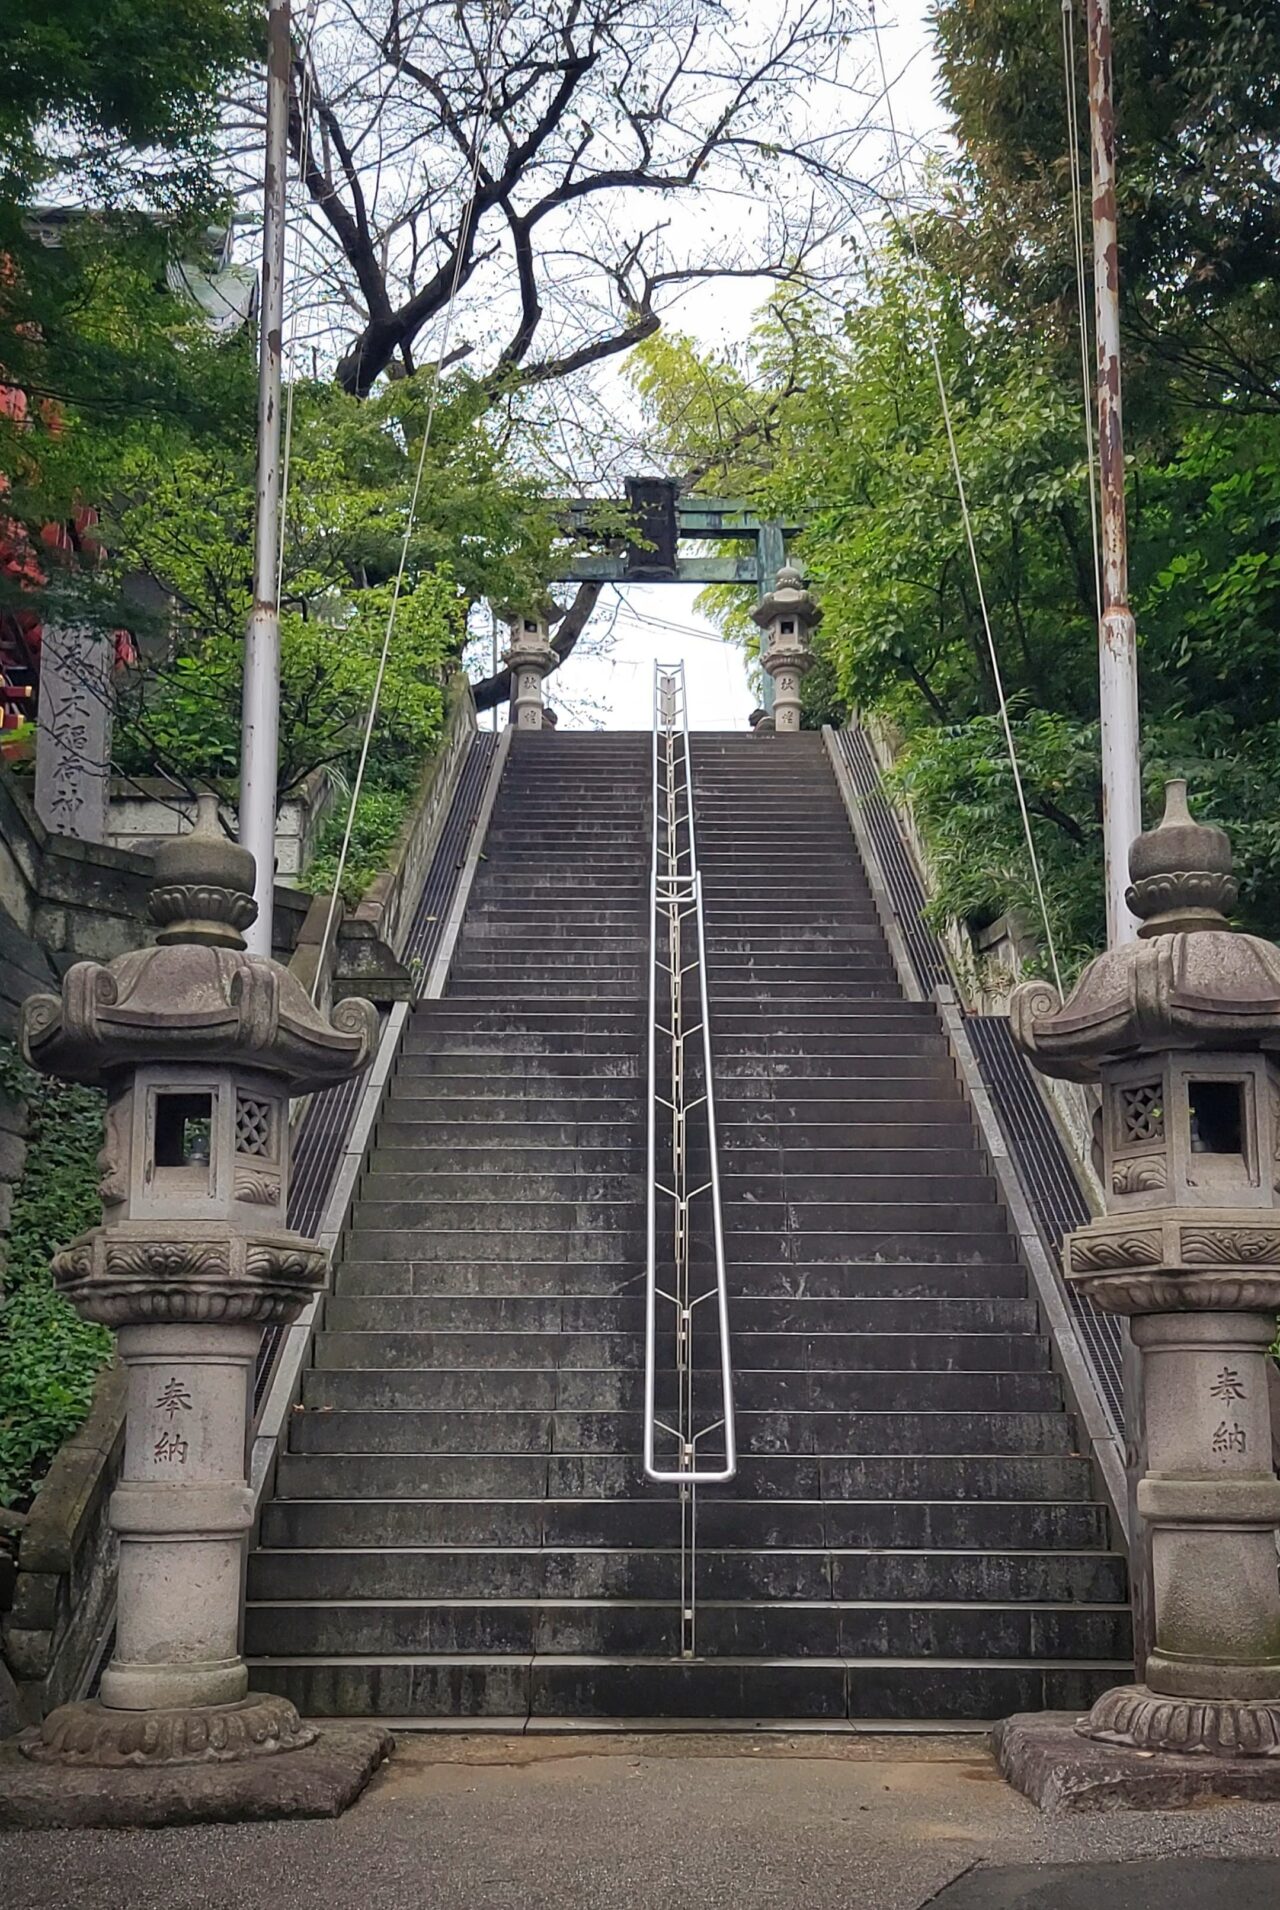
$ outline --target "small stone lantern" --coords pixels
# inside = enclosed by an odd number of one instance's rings
[[[801,685],[815,660],[809,648],[810,634],[822,620],[822,610],[804,584],[799,572],[789,565],[779,571],[775,587],[751,614],[766,636],[761,666],[775,684],[772,718],[766,717],[756,726],[757,734],[774,728],[779,733],[797,733],[801,727]]]
[[[243,1550],[253,1511],[246,1475],[246,1438],[255,1364],[264,1327],[293,1319],[326,1277],[325,1255],[287,1227],[290,1098],[340,1082],[365,1065],[377,1030],[373,1008],[361,1000],[343,1001],[326,1020],[296,978],[272,960],[246,954],[242,931],[254,918],[253,857],[221,835],[214,798],[204,797],[194,832],[159,848],[150,900],[157,944],[100,964],[72,966],[59,996],[34,995],[23,1006],[23,1041],[31,1065],[60,1078],[102,1086],[107,1094],[101,1186],[103,1222],[56,1256],[56,1283],[84,1317],[114,1327],[129,1380],[125,1462],[110,1512],[120,1543],[117,1637],[98,1702],[63,1706],[21,1748],[34,1761],[111,1765],[232,1760],[306,1745],[315,1735],[283,1698],[251,1696],[239,1644]]]
[[[512,722],[519,729],[539,730],[544,726],[543,681],[557,666],[559,660],[551,644],[546,619],[537,614],[516,616],[511,622],[509,646],[503,657],[513,677]]]
[[[1078,1728],[1081,1736],[1138,1749],[1236,1758],[1280,1755],[1280,1606],[1275,1529],[1280,1522],[1280,1485],[1273,1468],[1267,1365],[1280,1299],[1280,947],[1232,930],[1224,916],[1237,898],[1229,842],[1222,830],[1193,822],[1182,782],[1171,782],[1162,824],[1132,844],[1128,904],[1142,923],[1138,939],[1090,962],[1065,1003],[1042,981],[1015,990],[1010,1007],[1015,1038],[1042,1073],[1101,1086],[1104,1214],[1066,1242],[1066,1278],[1102,1308],[1130,1316],[1142,1363],[1148,1457],[1137,1505],[1151,1532],[1155,1639],[1142,1683],[1106,1692]]]

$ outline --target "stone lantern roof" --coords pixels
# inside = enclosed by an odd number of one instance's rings
[[[1225,916],[1237,897],[1229,839],[1220,828],[1195,822],[1187,807],[1185,781],[1167,784],[1165,813],[1158,827],[1137,837],[1130,851],[1129,907],[1142,920],[1138,941],[1102,953],[1086,967],[1065,1002],[1045,981],[1026,983],[1013,993],[1010,1009],[1014,1038],[1045,1074],[1083,1082],[1098,1081],[1102,1066],[1141,1054],[1174,1050],[1280,1050],[1280,948],[1269,941],[1233,930]]]
[[[791,616],[807,631],[816,628],[823,618],[823,608],[805,587],[801,573],[792,566],[788,565],[779,570],[774,588],[751,613],[753,620],[765,631],[778,619]]]
[[[38,993],[24,1003],[22,1033],[26,1057],[37,1069],[91,1085],[105,1085],[120,1073],[158,1062],[249,1066],[281,1078],[291,1095],[305,1094],[344,1080],[366,1063],[376,1037],[376,1014],[369,1002],[353,999],[339,1003],[329,1018],[316,1009],[298,979],[274,960],[248,955],[241,930],[254,920],[252,855],[226,838],[218,825],[216,797],[201,796],[194,832],[165,843],[157,852],[148,910],[157,927],[156,946],[130,952],[105,965],[81,962],[67,971],[61,997]]]

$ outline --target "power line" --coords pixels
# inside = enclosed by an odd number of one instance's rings
[[[1062,979],[1014,738],[969,506],[967,492],[932,313],[927,298],[922,302],[927,339],[941,406],[949,454],[991,667],[1038,903],[1055,980],[1061,993]],[[885,60],[882,35],[874,0],[869,0],[869,12],[876,48],[899,183],[899,199],[905,215],[909,211],[906,177]],[[919,273],[926,269],[910,217],[897,220]]]
[[[456,254],[440,349],[433,360],[428,405],[387,621],[350,801],[312,991],[318,990],[331,937],[348,856],[358,801],[361,793],[392,642],[431,435],[438,404],[443,366],[447,359],[463,265],[464,249],[460,244]],[[477,108],[470,160],[470,179],[462,229],[467,231],[473,216],[483,155],[485,133],[492,111],[494,58],[503,25],[510,16],[510,0],[500,0],[489,16],[482,99]]]

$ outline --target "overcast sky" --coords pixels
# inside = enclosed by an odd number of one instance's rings
[[[744,660],[694,608],[697,590],[684,585],[652,585],[605,592],[599,615],[613,624],[607,655],[575,655],[547,681],[551,702],[562,704],[561,721],[569,727],[650,728],[653,663],[685,662],[691,722],[695,728],[745,731],[754,700],[749,691]],[[882,9],[881,26],[886,64],[891,79],[893,115],[903,142],[941,143],[943,117],[934,98],[935,79],[927,25],[928,0],[892,0]],[[707,288],[682,304],[674,322],[709,346],[732,342],[750,330],[751,300],[725,297],[723,288]]]

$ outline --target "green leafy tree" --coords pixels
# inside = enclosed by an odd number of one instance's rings
[[[991,313],[969,308],[954,287],[922,289],[916,269],[889,260],[871,273],[843,318],[792,309],[782,350],[776,313],[767,314],[747,360],[690,366],[691,347],[646,356],[641,385],[661,442],[696,459],[721,442],[724,465],[708,464],[709,489],[740,485],[762,510],[809,520],[800,551],[827,613],[816,635],[818,694],[812,720],[857,708],[890,717],[904,738],[896,786],[911,802],[934,857],[939,913],[980,925],[1011,907],[1035,930],[1034,886],[930,354],[930,335],[937,338],[997,655],[1009,704],[1059,954],[1073,965],[1101,938],[1101,820],[1093,570],[1079,403],[1051,348]],[[1276,799],[1280,794],[1280,571],[1275,560],[1280,422],[1230,409],[1211,419],[1188,413],[1169,446],[1143,446],[1131,479],[1132,580],[1140,633],[1148,810],[1156,812],[1162,775],[1188,773],[1201,811],[1231,826],[1243,874],[1243,918],[1268,932],[1278,928]],[[707,593],[728,635],[755,641],[743,592]],[[735,443],[728,420],[747,427]]]
[[[1118,134],[1119,220],[1132,393],[1152,400],[1172,382],[1195,402],[1212,405],[1224,390],[1238,403],[1273,410],[1280,402],[1280,165],[1280,13],[1270,0],[1133,0],[1115,9],[1113,37]],[[961,148],[941,218],[930,224],[930,246],[983,300],[1039,333],[1047,327],[1067,346],[1074,329],[1075,282],[1068,211],[1069,172],[1060,10],[1033,0],[939,0],[934,15],[943,92]],[[1083,24],[1077,29],[1077,90],[1083,119],[1087,86]]]

